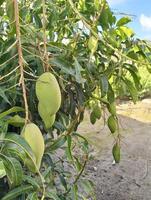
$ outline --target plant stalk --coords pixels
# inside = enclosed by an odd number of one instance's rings
[[[23,57],[21,41],[20,27],[19,16],[19,9],[18,2],[17,0],[13,0],[14,5],[15,17],[16,33],[17,44],[18,52],[19,62],[20,72],[20,76],[19,85],[23,86],[22,87],[23,96],[25,108],[25,125],[28,122],[29,118],[28,104],[27,99],[26,87],[24,77],[24,66]]]

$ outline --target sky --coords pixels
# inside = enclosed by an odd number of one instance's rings
[[[113,12],[119,13],[118,12],[132,15],[132,20],[134,21],[130,23],[129,26],[133,29],[136,34],[136,37],[138,37],[142,39],[147,39],[151,40],[151,0],[107,0]]]

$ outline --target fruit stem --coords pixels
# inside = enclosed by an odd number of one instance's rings
[[[22,51],[21,38],[20,30],[19,13],[19,9],[18,2],[17,0],[13,0],[14,6],[15,19],[16,29],[16,34],[17,44],[18,52],[19,62],[20,72],[20,76],[19,85],[21,85],[22,86],[23,96],[25,108],[25,124],[27,123],[29,118],[27,117],[29,116],[28,107],[27,98],[26,89],[24,77],[24,68],[23,55]]]

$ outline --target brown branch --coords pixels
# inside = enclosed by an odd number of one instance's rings
[[[84,108],[83,107],[79,107],[78,109],[78,113],[76,114],[75,118],[71,123],[66,132],[66,135],[70,135],[73,131],[75,127],[77,122],[78,122],[80,115],[84,110]]]
[[[17,0],[13,0],[14,6],[15,16],[16,32],[17,45],[18,51],[19,63],[20,71],[20,75],[21,73],[19,83],[22,87],[23,96],[25,108],[25,124],[27,123],[29,118],[28,119],[29,114],[28,109],[28,104],[27,99],[26,88],[24,78],[24,68],[23,55],[22,50],[21,39],[20,28],[19,15],[19,11],[18,2]]]
[[[45,71],[48,71],[49,69],[49,59],[47,49],[47,41],[46,28],[46,24],[47,20],[46,15],[46,9],[45,0],[42,1],[43,15],[43,35],[44,49],[44,58],[45,62],[44,67]]]

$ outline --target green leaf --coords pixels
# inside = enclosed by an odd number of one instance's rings
[[[91,36],[88,41],[88,47],[92,54],[94,54],[96,51],[98,47],[98,39],[96,37],[92,36]]]
[[[133,70],[129,68],[126,68],[130,73],[132,77],[135,84],[135,88],[136,86],[137,90],[140,90],[141,88],[140,78],[137,71],[136,72]]]
[[[6,0],[0,0],[0,7],[4,2]]]
[[[136,89],[131,81],[125,78],[126,79],[122,79],[126,85],[129,91],[133,101],[135,104],[138,100],[138,94],[137,89]]]
[[[115,143],[113,147],[112,152],[115,162],[118,163],[120,162],[120,145],[117,143]]]
[[[65,177],[63,175],[59,175],[60,181],[63,186],[65,189],[65,190],[69,189],[67,187],[67,183]]]
[[[28,192],[33,190],[33,187],[30,185],[22,185],[24,186],[20,186],[8,192],[1,200],[14,200],[15,199],[22,194],[24,194]]]
[[[11,104],[9,100],[8,99],[8,98],[5,94],[5,89],[4,91],[1,87],[0,90],[0,95],[5,101],[6,102],[9,104]]]
[[[90,180],[85,179],[81,179],[80,182],[81,188],[83,188],[83,189],[86,194],[91,196],[94,191],[94,186]]]
[[[5,175],[6,177],[6,172],[5,167],[2,160],[0,160],[0,179],[4,177]]]
[[[4,112],[0,113],[0,119],[1,119],[6,116],[12,113],[17,112],[21,112],[22,111],[23,113],[24,109],[25,108],[14,106],[16,107],[13,107],[8,110]]]
[[[131,22],[131,18],[130,18],[126,16],[127,17],[123,17],[117,21],[116,25],[118,26],[122,26],[130,22]]]
[[[61,200],[55,192],[51,191],[52,192],[47,192],[46,195],[46,197],[51,199],[54,200]]]
[[[18,145],[19,149],[18,147],[18,151],[21,147],[21,151],[22,150],[26,153],[27,157],[25,161],[24,159],[24,161],[26,165],[29,169],[30,170],[34,172],[34,170],[35,172],[37,168],[36,163],[36,159],[34,153],[33,153],[31,148],[25,140],[24,138],[16,134],[7,134],[5,138],[4,137],[4,141],[11,142],[17,145]]]
[[[16,115],[10,118],[9,119],[8,121],[7,119],[8,124],[12,125],[16,127],[23,127],[25,123],[25,119],[19,116],[20,115]]]
[[[83,70],[82,66],[81,66],[76,58],[74,58],[75,62],[74,63],[76,73],[75,77],[77,82],[80,83],[84,83],[85,82],[85,78],[84,80],[81,74],[81,73]]]
[[[0,139],[1,141],[4,137],[5,139],[5,136],[7,132],[8,128],[8,124],[7,121],[3,120],[0,120]]]
[[[124,34],[128,37],[130,37],[134,35],[134,31],[133,33],[132,29],[129,28],[124,26],[120,26],[119,30],[120,28],[121,32],[122,30]]]
[[[28,176],[29,175],[24,175],[23,178],[23,183],[24,181],[27,185],[28,184],[32,185],[35,190],[39,190],[40,188],[39,182],[36,178]]]
[[[49,148],[48,149],[51,151],[54,151],[62,146],[63,146],[66,141],[66,137],[64,136],[61,137],[56,140],[50,145],[48,145],[50,146],[45,149]]]
[[[107,77],[104,75],[103,74],[100,78],[100,82],[101,94],[101,98],[102,98],[107,94],[109,86]]]
[[[38,197],[36,192],[32,192],[34,193],[29,194],[26,199],[27,200],[38,200]]]
[[[3,161],[4,166],[6,171],[6,174],[8,178],[10,186],[13,187],[17,186],[21,184],[23,179],[23,172],[22,167],[20,163],[17,159],[10,157],[8,157],[2,154],[0,154],[0,156]]]
[[[66,154],[69,160],[71,161],[72,160],[73,162],[73,159],[71,147],[72,143],[72,139],[70,135],[68,135],[67,138],[67,145]]]

